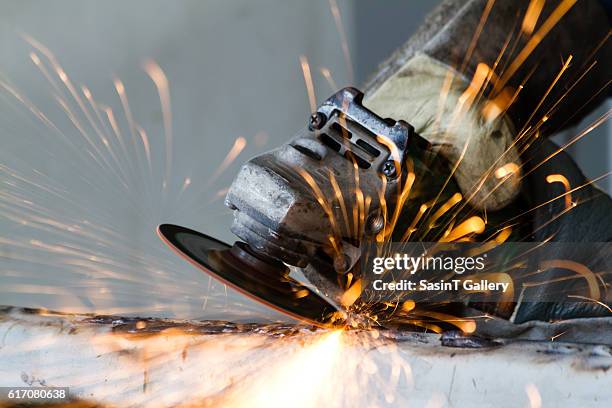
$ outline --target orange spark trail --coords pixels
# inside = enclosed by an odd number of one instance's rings
[[[544,6],[545,0],[531,0],[526,12],[522,23],[521,30],[527,35],[531,35],[536,25]]]
[[[541,408],[542,406],[542,398],[536,386],[535,385],[530,383],[525,386],[525,390],[527,394],[529,400],[530,406],[530,408]]]
[[[231,164],[239,155],[247,145],[247,140],[241,136],[236,139],[232,147],[222,162],[216,170],[208,181],[209,185],[213,183]]]
[[[167,186],[170,181],[173,153],[172,115],[170,97],[169,86],[167,78],[160,66],[154,61],[149,59],[149,60],[144,61],[142,67],[152,80],[157,88],[162,108],[162,112],[166,145],[166,170],[163,184]]]
[[[317,108],[313,82],[309,65],[307,58],[303,54],[299,58],[307,91],[311,112],[315,112]]]
[[[551,14],[542,25],[539,30],[535,33],[513,61],[497,83],[495,85],[494,91],[499,92],[522,65],[549,32],[568,11],[573,7],[577,0],[563,0]]]
[[[537,105],[533,110],[529,117],[525,123],[525,126],[527,126],[538,111],[550,93],[562,76],[564,72],[568,69],[573,57],[574,56],[570,55],[569,56],[563,65],[561,69],[544,94]],[[541,121],[546,121],[547,116],[545,115]],[[519,134],[523,133],[523,131],[520,131]]]
[[[488,1],[482,14],[477,27],[465,55],[464,60],[458,72],[463,72],[465,69],[469,61],[476,46],[485,24],[487,20],[491,10],[496,0],[488,0]]]
[[[568,179],[564,176],[560,174],[551,174],[545,177],[548,184],[555,183],[561,183],[564,187],[566,192],[565,199],[565,205],[567,209],[573,206],[573,204],[570,191],[571,191],[571,187]]]
[[[138,127],[133,117],[123,82],[118,78],[114,78],[114,85],[121,102],[131,137],[132,145],[136,148],[137,132]],[[141,158],[138,153],[140,149],[136,149],[136,160],[138,164],[139,171],[145,174],[145,171],[142,167]],[[143,134],[139,134],[142,141]],[[145,155],[146,153],[146,144],[145,146]]]
[[[547,162],[558,154],[566,149],[581,139],[603,123],[612,116],[612,110],[609,110],[593,122],[590,126],[575,137],[567,143],[558,149],[529,171],[521,177],[524,178],[531,173]]]
[[[330,70],[324,67],[320,69],[321,73],[327,81],[330,86],[333,92],[337,91],[338,87],[332,75]]]
[[[586,280],[589,287],[589,291],[592,298],[599,300],[601,295],[596,276],[589,268],[582,264],[569,260],[564,260],[561,259],[557,260],[547,260],[540,263],[540,269],[544,270],[556,268],[559,268],[573,271],[580,275]]]
[[[137,129],[139,135],[145,151],[146,156],[150,174],[151,178],[152,178],[153,171],[152,166],[151,151],[149,139],[146,132],[142,127],[138,126]]]
[[[335,24],[341,40],[341,45],[344,57],[350,83],[354,83],[354,74],[352,64],[351,56],[349,50],[346,34],[342,21],[338,5],[336,0],[329,0],[330,9],[334,18]]]
[[[479,216],[473,216],[468,219],[453,229],[445,236],[440,239],[439,242],[452,242],[464,237],[470,234],[475,233],[481,233],[484,231],[485,227],[484,221]]]
[[[576,298],[590,301],[599,305],[606,309],[611,313],[612,313],[612,308],[608,305],[604,303],[601,301],[587,297],[578,295],[569,295],[566,297],[571,298]]]

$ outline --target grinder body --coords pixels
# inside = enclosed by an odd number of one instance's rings
[[[458,193],[459,189],[451,175],[451,167],[441,155],[406,122],[380,118],[361,104],[363,94],[354,88],[344,88],[326,100],[311,117],[309,125],[286,144],[252,159],[242,166],[226,196],[226,204],[234,210],[234,220],[230,230],[255,251],[301,269],[315,286],[333,291],[330,287],[342,287],[343,276],[350,271],[354,274],[364,244],[402,239],[423,205],[429,204],[434,208]],[[421,241],[437,241],[449,225],[442,216],[437,222],[410,236]],[[460,214],[452,214],[460,219],[474,210],[467,204]]]

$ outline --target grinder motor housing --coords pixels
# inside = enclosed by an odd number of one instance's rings
[[[415,214],[420,204],[442,192],[442,184],[448,180],[449,166],[428,142],[417,134],[412,126],[405,122],[381,118],[362,105],[363,93],[353,88],[344,88],[325,101],[311,117],[308,127],[299,132],[290,142],[252,159],[242,166],[227,194],[225,202],[235,212],[231,231],[250,246],[253,251],[299,268],[314,267],[319,274],[347,272],[359,260],[362,241],[373,239],[393,212],[398,197],[407,179],[408,169],[418,174],[410,192],[410,197],[418,197],[418,205],[406,205],[402,210],[402,219],[411,219],[409,212]],[[458,188],[452,180],[446,184],[441,200],[457,192]]]

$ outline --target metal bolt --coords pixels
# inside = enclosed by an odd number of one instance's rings
[[[325,124],[327,119],[325,115],[323,113],[319,112],[315,112],[310,116],[309,123],[309,129],[312,131],[316,130],[320,130]]]
[[[387,178],[391,178],[395,177],[396,173],[396,168],[395,164],[393,160],[388,160],[383,164],[382,169],[383,175],[384,173]]]
[[[373,235],[378,233],[383,229],[384,225],[384,220],[382,216],[376,213],[369,215],[366,225],[366,231],[369,235]]]
[[[340,255],[335,256],[333,262],[334,268],[336,272],[341,273],[346,272],[348,269],[350,265],[350,259],[344,255],[342,254],[338,254]]]

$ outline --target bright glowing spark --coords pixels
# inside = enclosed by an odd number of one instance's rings
[[[568,298],[576,298],[590,301],[599,305],[606,309],[611,313],[612,313],[612,308],[608,305],[599,300],[583,296],[577,295],[567,295]]]
[[[173,152],[172,116],[171,103],[169,85],[166,75],[158,64],[154,61],[149,59],[143,62],[142,67],[152,80],[157,88],[161,104],[164,128],[164,132],[166,144],[165,148],[166,156],[166,168],[164,180],[164,184],[167,186],[170,181],[172,164]]]
[[[542,406],[542,399],[540,394],[536,386],[535,385],[530,383],[525,386],[525,391],[527,394],[529,400],[530,408],[541,408]]]
[[[338,90],[338,86],[333,78],[331,71],[327,68],[323,67],[324,68],[320,68],[320,71],[328,83],[330,87],[334,92]]]
[[[548,184],[555,183],[560,183],[563,185],[566,192],[565,197],[565,205],[567,209],[573,206],[572,198],[570,193],[571,189],[570,184],[568,180],[564,175],[560,174],[551,174],[545,177]]]
[[[354,281],[350,288],[344,292],[341,297],[340,302],[345,308],[352,306],[362,293],[362,284],[361,279]]]
[[[545,0],[531,0],[524,17],[521,27],[522,32],[527,35],[531,35],[536,25],[542,11],[543,7],[545,3]]]
[[[509,176],[517,174],[519,171],[519,166],[515,163],[511,162],[506,164],[499,168],[495,171],[495,177],[498,179],[503,179]]]
[[[573,7],[577,0],[563,0],[530,39],[500,78],[495,85],[495,91],[498,92],[503,88],[509,80],[517,71],[549,32],[568,11]]]
[[[351,58],[349,50],[348,43],[345,30],[344,29],[341,17],[339,8],[336,0],[329,0],[330,7],[336,26],[338,32],[341,40],[341,45],[349,78],[349,82],[353,83],[354,79],[354,75]]]
[[[459,70],[459,72],[463,72],[467,66],[467,65],[470,60],[475,49],[485,24],[489,16],[491,10],[496,0],[488,0],[475,31],[465,55],[462,65]]]
[[[601,299],[601,294],[596,275],[586,266],[577,262],[569,260],[557,259],[559,260],[545,260],[540,263],[540,268],[542,271],[555,268],[570,270],[582,276],[587,282],[589,289],[590,297],[594,299]]]
[[[475,233],[482,233],[485,228],[485,224],[482,218],[477,216],[473,216],[463,222],[453,229],[445,236],[439,242],[451,242],[456,241],[470,234]]]
[[[438,219],[454,206],[462,200],[462,196],[459,192],[450,197],[447,202],[440,206],[440,207],[432,216],[429,220],[429,227],[430,229],[434,227]]]
[[[213,183],[221,174],[227,170],[227,169],[234,161],[244,149],[246,147],[247,143],[246,139],[241,136],[236,138],[232,147],[222,162],[219,166],[215,171],[208,181],[209,185]]]
[[[299,408],[309,408],[317,406],[318,400],[322,394],[320,389],[326,386],[327,374],[334,372],[333,368],[338,362],[343,335],[343,331],[334,331],[300,348],[267,369],[260,375],[255,376],[252,386],[219,405],[227,407],[274,407],[289,406]],[[296,395],[298,388],[300,393]]]
[[[315,112],[317,108],[313,82],[312,79],[310,68],[307,58],[303,54],[299,58],[307,91],[311,112]]]

